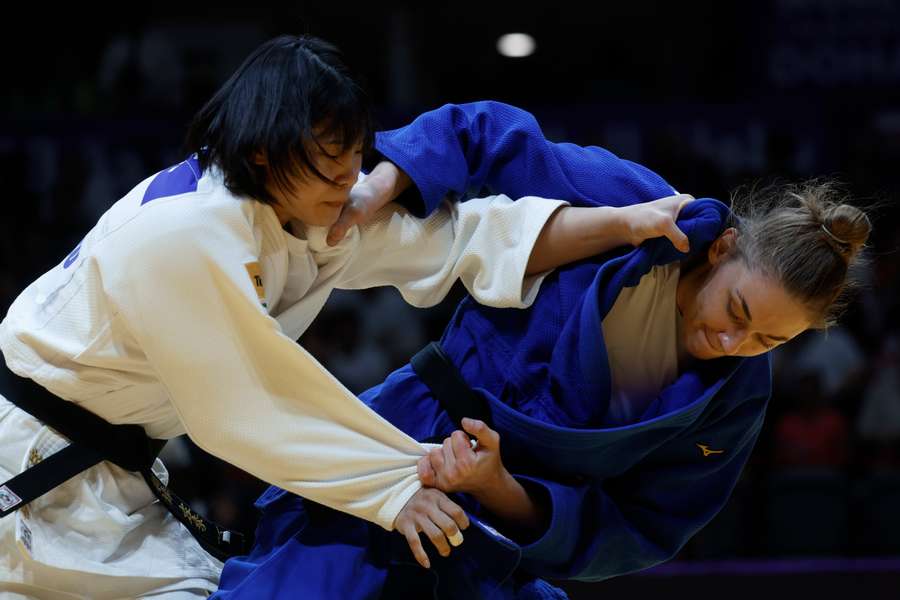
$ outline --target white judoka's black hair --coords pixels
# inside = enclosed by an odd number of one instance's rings
[[[361,143],[365,152],[372,148],[374,138],[371,111],[367,97],[346,66],[338,49],[325,41],[309,36],[280,36],[265,43],[255,50],[195,116],[187,133],[186,148],[189,153],[197,153],[203,168],[215,163],[222,171],[226,185],[233,193],[269,203],[276,201],[267,189],[268,176],[278,188],[287,189],[291,176],[310,174],[330,182],[315,166],[311,153],[324,151],[324,143],[337,143],[343,152]],[[259,164],[259,156],[264,157],[268,169]]]

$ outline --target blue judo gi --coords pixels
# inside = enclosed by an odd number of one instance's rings
[[[661,393],[636,422],[614,427],[605,422],[612,382],[600,323],[624,287],[635,286],[652,267],[688,258],[663,237],[560,268],[545,280],[534,304],[526,310],[491,309],[463,299],[440,342],[469,385],[489,401],[505,465],[515,477],[550,508],[546,530],[527,538],[496,531],[471,497],[455,495],[473,517],[463,545],[445,559],[434,556],[430,571],[417,566],[402,536],[355,518],[319,506],[272,487],[256,502],[262,513],[253,553],[227,562],[216,598],[378,598],[382,597],[487,598],[566,598],[563,593],[539,578],[595,581],[651,567],[672,557],[726,504],[761,429],[772,385],[769,355],[698,362]],[[419,211],[428,212],[448,194],[461,198],[501,192],[513,197],[536,195],[564,199],[578,205],[629,205],[672,194],[674,189],[653,172],[599,148],[549,143],[530,114],[500,103],[482,102],[436,109],[400,130],[378,134],[377,149],[411,175],[421,194]],[[360,398],[399,428],[419,440],[448,435],[456,428],[420,379],[407,364]],[[728,208],[717,200],[701,199],[684,206],[678,221],[696,255],[705,251],[727,225]]]

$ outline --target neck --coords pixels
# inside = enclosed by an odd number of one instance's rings
[[[274,203],[270,205],[274,211],[282,227],[286,227],[290,221],[290,217],[286,210],[278,203]]]

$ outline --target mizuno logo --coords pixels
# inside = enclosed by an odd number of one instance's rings
[[[714,454],[722,454],[726,451],[722,450],[714,450],[710,449],[707,445],[696,443],[696,446],[702,451],[704,458]]]

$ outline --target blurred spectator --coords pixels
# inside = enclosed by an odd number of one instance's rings
[[[792,351],[797,358],[793,362],[792,371],[813,374],[818,376],[822,392],[825,396],[833,399],[842,394],[848,387],[852,387],[864,369],[866,363],[864,354],[856,340],[844,327],[836,326],[824,331],[813,331],[806,334],[799,347],[795,346]]]
[[[331,324],[332,352],[325,362],[326,367],[353,392],[357,394],[381,382],[389,370],[389,351],[380,345],[377,340],[363,335],[362,322],[368,318],[366,308],[346,306],[340,308],[332,308],[329,312],[329,320]]]
[[[862,396],[862,405],[856,424],[856,430],[865,445],[865,453],[862,459],[866,466],[872,468],[900,469],[900,391],[900,336],[895,332],[884,341],[880,355],[875,359],[871,378]]]
[[[837,469],[847,465],[849,456],[848,425],[845,416],[830,404],[830,395],[825,391],[820,374],[814,371],[808,371],[797,376],[795,407],[784,413],[775,425],[775,465],[782,468],[795,467],[831,467]]]

